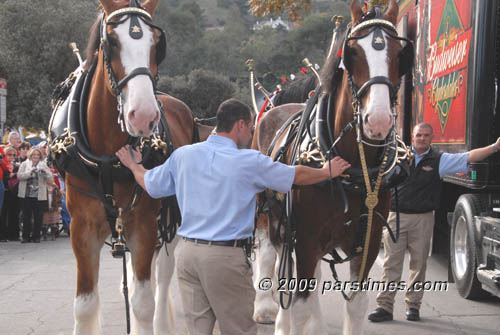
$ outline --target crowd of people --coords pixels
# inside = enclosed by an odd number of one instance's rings
[[[3,181],[0,185],[0,242],[15,241],[39,243],[41,238],[46,239],[47,235],[51,234],[53,240],[59,232],[59,226],[69,232],[69,216],[64,205],[64,183],[55,169],[47,163],[47,142],[43,141],[34,146],[29,141],[22,141],[19,133],[15,131],[10,131],[5,145],[0,145],[0,175]]]

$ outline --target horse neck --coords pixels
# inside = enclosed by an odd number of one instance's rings
[[[340,133],[354,117],[352,102],[353,100],[352,93],[349,87],[347,77],[347,71],[344,71],[341,87],[336,92],[332,110],[335,114],[335,121],[334,138],[338,137]],[[340,140],[337,146],[339,154],[354,167],[361,167],[358,144],[356,140],[356,128],[353,128],[352,130],[345,134],[342,140]],[[378,150],[375,148],[364,145],[364,152],[368,166],[372,166],[371,162],[376,162]]]
[[[113,155],[122,146],[127,142],[128,136],[127,132],[122,132],[120,127],[117,122],[118,115],[117,106],[117,98],[112,95],[106,83],[106,76],[101,53],[99,59],[92,81],[88,99],[87,118],[88,139],[92,152],[97,155]]]

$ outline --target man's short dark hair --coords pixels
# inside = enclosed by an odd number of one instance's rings
[[[28,151],[31,147],[31,143],[27,142],[28,141],[23,141],[19,147],[19,149],[28,149]]]
[[[243,103],[236,99],[232,98],[223,102],[219,107],[216,114],[216,132],[230,132],[237,121],[242,120],[246,122],[251,122],[251,111],[249,106]]]
[[[432,135],[433,133],[433,129],[432,125],[426,122],[421,122],[417,124],[414,128],[414,130],[417,128],[426,128],[430,130]]]

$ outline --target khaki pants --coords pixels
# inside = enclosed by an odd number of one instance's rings
[[[401,279],[406,248],[409,252],[409,261],[410,275],[407,284],[405,300],[406,308],[415,308],[419,310],[423,296],[423,290],[412,290],[411,288],[417,282],[423,283],[425,279],[426,265],[430,247],[434,224],[434,212],[428,212],[420,214],[400,214],[400,235],[399,240],[396,244],[391,240],[390,236],[386,228],[384,228],[383,238],[384,246],[384,260],[382,281],[387,282],[399,282]],[[393,290],[391,291],[387,290],[379,293],[376,300],[378,306],[391,313],[393,312],[394,299],[397,291]],[[390,212],[388,222],[391,229],[396,235],[396,212]]]
[[[216,319],[218,321],[222,335],[236,335],[257,334],[257,327],[253,319],[255,292],[252,281],[252,270],[242,247],[212,246],[182,240],[177,263],[177,272],[180,292],[184,309],[185,319],[190,335],[212,334]]]

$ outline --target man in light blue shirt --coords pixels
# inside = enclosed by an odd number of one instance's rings
[[[178,148],[163,165],[147,170],[133,161],[126,146],[116,153],[124,165],[130,168],[139,184],[155,199],[176,194],[182,217],[182,224],[178,232],[183,238],[177,264],[178,278],[187,326],[191,334],[211,334],[217,318],[222,334],[256,334],[257,328],[252,318],[255,293],[251,279],[251,267],[242,248],[246,246],[253,233],[256,202],[256,194],[268,188],[284,193],[291,189],[293,184],[302,185],[314,184],[339,175],[351,165],[338,157],[318,169],[305,166],[290,166],[277,162],[255,150],[248,149],[253,135],[253,117],[249,107],[233,98],[221,104],[217,112],[217,135],[212,135],[204,142]],[[140,161],[140,154],[136,152],[136,161]]]

